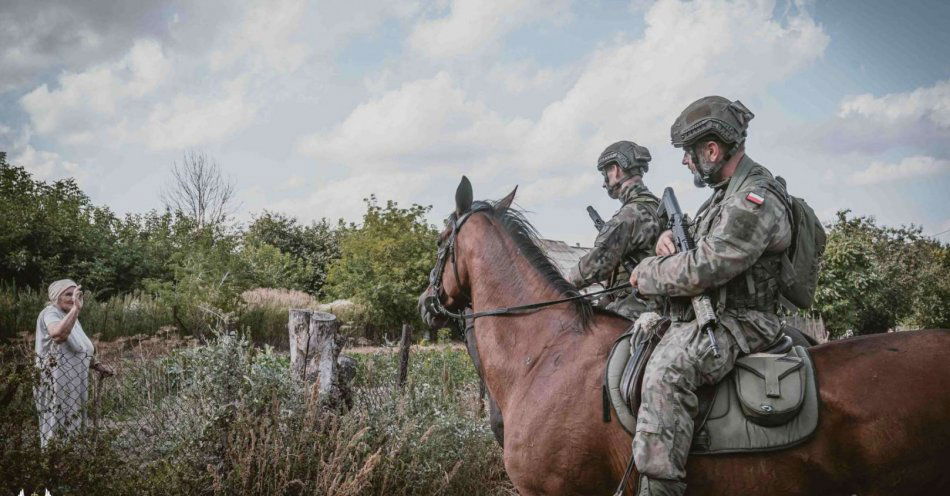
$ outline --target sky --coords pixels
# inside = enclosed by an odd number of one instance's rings
[[[682,109],[699,97],[715,94],[742,101],[752,112],[746,154],[787,180],[789,191],[811,205],[828,222],[843,208],[890,226],[917,224],[928,234],[950,242],[950,29],[950,2],[713,0],[607,1],[534,0],[338,1],[269,0],[136,1],[78,0],[74,2],[2,0],[0,4],[0,151],[42,181],[74,177],[93,201],[122,214],[162,208],[161,193],[170,183],[171,167],[190,151],[202,151],[214,158],[237,187],[237,219],[246,222],[266,210],[292,215],[304,222],[325,218],[359,221],[367,197],[433,206],[429,220],[437,226],[454,205],[454,191],[463,173],[473,181],[476,199],[500,198],[518,185],[517,201],[544,237],[589,245],[596,235],[584,208],[592,204],[606,217],[620,205],[606,196],[594,163],[602,150],[617,140],[631,140],[650,149],[654,160],[644,182],[657,194],[672,185],[686,211],[693,211],[710,192],[695,188],[677,150],[669,144],[669,127]]]

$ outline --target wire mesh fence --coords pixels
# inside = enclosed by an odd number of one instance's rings
[[[85,427],[87,418],[90,383],[90,366],[93,356],[82,353],[70,353],[57,346],[56,350],[36,357],[35,366],[34,399],[38,420],[40,443],[44,448],[55,438],[67,438]]]
[[[279,354],[255,353],[245,340],[225,336],[213,346],[180,349],[165,356],[142,359],[120,359],[111,363],[116,373],[111,376],[92,367],[96,357],[82,353],[72,353],[61,347],[40,356],[24,350],[4,353],[5,379],[21,392],[21,401],[11,401],[4,405],[4,414],[30,422],[36,427],[22,429],[22,442],[47,449],[49,445],[106,440],[110,446],[128,458],[144,464],[164,459],[205,440],[205,435],[225,423],[237,404],[252,403],[264,404],[280,396],[280,402],[297,402],[303,388],[288,372],[289,368],[286,358]]]

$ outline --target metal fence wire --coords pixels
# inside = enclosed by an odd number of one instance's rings
[[[53,438],[67,438],[86,426],[90,381],[89,366],[93,357],[85,354],[74,354],[61,351],[54,351],[36,357],[36,381],[34,385],[34,396],[39,428],[40,443],[45,448]]]
[[[32,386],[38,432],[34,434],[43,448],[54,442],[71,442],[81,439],[104,438],[128,457],[143,462],[174,456],[176,451],[201,441],[203,434],[227,421],[231,405],[241,394],[227,378],[231,374],[219,374],[214,377],[198,377],[172,359],[126,360],[111,364],[116,367],[116,376],[108,376],[89,367],[94,359],[91,355],[54,351],[41,356],[21,357],[33,362]],[[223,369],[237,366],[226,362],[217,364]],[[242,380],[239,374],[234,380]]]

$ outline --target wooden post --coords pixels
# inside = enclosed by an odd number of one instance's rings
[[[402,328],[402,334],[400,342],[400,359],[398,381],[398,385],[400,388],[404,387],[407,377],[408,372],[409,354],[411,343],[412,327],[408,324],[404,324]]]
[[[338,359],[340,352],[339,333],[340,322],[333,314],[310,310],[290,309],[288,325],[290,343],[291,369],[295,376],[306,382],[315,382],[321,398],[333,399],[338,393]]]
[[[289,335],[290,364],[292,373],[298,378],[304,378],[305,363],[301,356],[302,350],[307,350],[309,342],[309,334],[311,311],[302,309],[290,309],[288,325]]]

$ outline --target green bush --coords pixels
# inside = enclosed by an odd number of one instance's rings
[[[425,215],[431,208],[418,205],[400,209],[396,203],[389,200],[384,207],[377,204],[376,198],[371,196],[366,202],[367,206],[362,225],[348,227],[340,233],[340,258],[331,264],[327,281],[329,295],[338,298],[351,298],[364,309],[366,336],[372,339],[397,336],[402,323],[421,324],[416,306],[418,295],[427,287],[428,273],[435,261],[437,230],[426,222]]]

